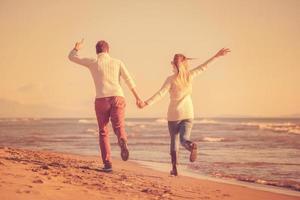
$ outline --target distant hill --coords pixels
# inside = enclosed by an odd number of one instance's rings
[[[284,115],[281,117],[288,118],[300,118],[300,114],[293,114],[289,115]]]
[[[68,117],[81,116],[85,116],[89,114],[84,111],[80,110],[68,110],[55,107],[46,105],[27,104],[23,104],[18,102],[5,99],[0,99],[0,118],[21,117],[38,117],[36,118],[43,117]]]
[[[286,115],[270,116],[265,116],[259,115],[261,116],[255,115],[220,115],[212,117],[209,118],[300,118],[300,114],[292,114],[290,115]]]
[[[258,118],[262,116],[247,115],[234,115],[228,114],[226,115],[225,113],[224,115],[220,115],[212,117],[213,118]]]

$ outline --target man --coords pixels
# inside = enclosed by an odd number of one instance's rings
[[[88,68],[93,78],[96,90],[95,109],[99,130],[99,142],[103,164],[104,164],[103,171],[108,172],[112,171],[111,153],[109,139],[109,134],[107,126],[110,118],[113,129],[118,139],[118,143],[121,149],[121,156],[124,161],[128,160],[129,156],[129,153],[127,145],[127,135],[125,131],[125,125],[124,121],[125,115],[125,105],[126,105],[123,92],[120,83],[120,77],[124,80],[136,99],[137,106],[141,101],[135,89],[135,84],[124,64],[120,60],[110,57],[109,52],[109,44],[104,40],[97,42],[96,47],[97,59],[89,58],[82,58],[78,56],[78,51],[82,48],[83,40],[81,42],[77,42],[69,54],[69,59],[74,62]]]

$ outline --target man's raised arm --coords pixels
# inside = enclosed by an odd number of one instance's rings
[[[80,42],[76,42],[75,46],[71,51],[68,56],[68,57],[71,61],[84,66],[89,67],[95,60],[91,58],[82,58],[78,56],[78,51],[82,48],[83,44],[83,40],[84,42],[83,38]]]

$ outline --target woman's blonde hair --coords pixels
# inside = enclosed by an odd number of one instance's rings
[[[177,72],[177,75],[174,81],[175,85],[179,86],[180,88],[184,88],[188,86],[189,86],[190,82],[190,74],[188,69],[188,65],[187,62],[188,58],[187,58],[182,54],[175,54],[173,59],[172,63],[175,67]]]

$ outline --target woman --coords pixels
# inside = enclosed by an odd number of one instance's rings
[[[170,136],[171,139],[170,150],[172,166],[171,175],[178,176],[177,167],[177,158],[179,147],[179,139],[182,146],[190,152],[190,162],[195,162],[197,155],[197,144],[191,141],[190,140],[190,135],[193,123],[194,114],[193,110],[193,106],[191,97],[192,89],[192,83],[193,79],[204,71],[207,66],[207,64],[214,60],[215,58],[226,55],[231,50],[223,48],[216,53],[213,57],[209,59],[205,62],[197,67],[191,70],[188,69],[188,61],[192,58],[188,58],[181,54],[175,54],[172,63],[174,74],[168,77],[159,91],[146,101],[144,102],[140,102],[138,106],[141,108],[154,103],[161,99],[168,91],[170,94],[170,104],[169,104],[167,117]]]

